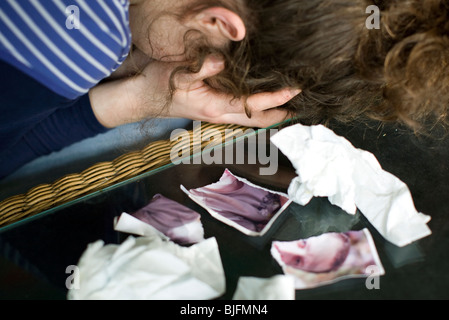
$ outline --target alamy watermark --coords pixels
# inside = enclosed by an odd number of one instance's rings
[[[269,142],[270,137],[277,133],[278,129],[256,130],[249,128],[245,130],[241,129],[225,129],[224,132],[217,129],[211,129],[203,130],[201,122],[194,120],[194,127],[192,134],[188,131],[184,129],[177,129],[172,132],[170,138],[172,145],[170,156],[172,163],[177,164],[224,164],[228,165],[239,164],[260,164],[259,175],[274,175],[278,170],[278,148]]]
[[[380,288],[380,273],[381,275],[380,268],[376,265],[371,265],[366,268],[365,273],[369,275],[365,281],[365,285],[368,290],[374,290],[372,289],[379,290]]]
[[[80,10],[78,6],[74,5],[67,6],[65,11],[66,17],[65,25],[67,29],[80,29],[81,24],[80,19]],[[365,12],[370,15],[366,20],[365,24],[366,28],[370,29],[380,29],[380,10],[378,6],[374,5],[371,5],[367,7]]]
[[[368,275],[365,281],[365,287],[369,290],[380,290],[380,273],[381,275],[380,268],[376,265],[371,265],[366,268],[365,274]],[[75,265],[69,265],[66,269],[65,273],[70,275],[66,278],[65,285],[68,290],[76,290],[80,289],[80,274],[79,267]]]
[[[65,11],[66,17],[65,25],[67,29],[71,30],[72,29],[80,29],[81,24],[80,19],[80,10],[78,6],[74,5],[71,5],[67,6]]]
[[[366,19],[365,25],[368,30],[376,29],[380,29],[380,10],[378,6],[374,5],[371,5],[366,8],[366,13],[371,15]]]
[[[80,289],[80,278],[79,267],[74,265],[69,265],[66,269],[65,273],[70,275],[66,278],[65,284],[66,288],[70,290],[75,289]]]

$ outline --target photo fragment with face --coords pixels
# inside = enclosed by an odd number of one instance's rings
[[[201,242],[204,238],[204,231],[203,226],[200,220],[200,214],[185,206],[160,194],[156,194],[146,206],[131,214],[134,217],[150,225],[168,237],[170,240],[179,244],[191,244]]]
[[[180,187],[190,198],[204,208],[215,218],[235,228],[245,234],[251,236],[261,236],[266,233],[274,222],[289,205],[291,202],[286,194],[269,190],[251,183],[245,179],[235,176],[227,168],[218,182],[198,188],[188,190],[183,186]]]
[[[348,278],[375,276],[380,276],[385,273],[371,235],[367,228],[359,231],[351,231],[340,233],[325,233],[321,235],[304,239],[293,241],[273,241],[271,249],[272,255],[282,268],[284,273],[295,277],[295,289],[306,289],[329,284]]]

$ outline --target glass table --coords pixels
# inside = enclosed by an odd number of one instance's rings
[[[213,218],[201,207],[195,203],[180,189],[180,185],[190,188],[199,187],[217,181],[226,167],[235,174],[261,186],[285,193],[295,172],[288,160],[275,149],[269,149],[269,130],[260,130],[248,135],[237,141],[220,146],[221,154],[216,149],[207,153],[223,161],[205,161],[204,153],[185,158],[191,163],[171,164],[23,220],[0,229],[0,299],[67,299],[66,281],[70,274],[68,267],[76,264],[89,243],[102,239],[106,243],[121,243],[129,235],[114,231],[113,220],[123,212],[133,212],[147,204],[157,192],[193,209],[201,214],[206,237],[215,237],[218,243],[226,278],[226,294],[219,299],[232,299],[239,276],[268,277],[282,273],[281,268],[271,256],[270,247],[273,240],[293,240],[329,232],[341,232],[368,228],[372,235],[386,274],[380,278],[380,288],[368,290],[363,279],[342,280],[336,283],[312,289],[296,291],[296,299],[449,299],[449,218],[445,217],[449,214],[449,138],[418,137],[399,127],[356,127],[333,125],[334,132],[345,137],[357,147],[372,152],[385,170],[397,176],[410,187],[417,210],[433,217],[429,224],[432,235],[400,249],[382,238],[360,212],[353,216],[332,205],[324,198],[314,198],[306,207],[292,203],[263,237],[251,237]],[[262,148],[264,152],[276,152],[277,170],[275,175],[260,175],[260,169],[269,166],[257,157],[255,164],[250,156]],[[244,161],[237,159],[235,149],[230,162],[226,148],[233,148],[239,143],[243,143],[246,151]],[[251,147],[256,140],[256,148]],[[250,136],[257,138],[251,141]]]

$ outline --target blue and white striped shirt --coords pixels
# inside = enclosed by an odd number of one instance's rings
[[[16,67],[56,93],[70,99],[74,99],[85,94],[101,80],[109,76],[125,59],[129,52],[131,44],[131,33],[129,28],[128,13],[129,4],[127,0],[0,0],[0,58]]]

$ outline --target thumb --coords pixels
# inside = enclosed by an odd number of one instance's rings
[[[206,79],[214,76],[223,71],[225,67],[225,63],[223,59],[215,55],[208,55],[205,59],[201,68],[199,72],[192,74],[185,74],[181,75],[177,80],[177,87],[181,88],[189,86],[190,87],[194,82],[202,81]]]

